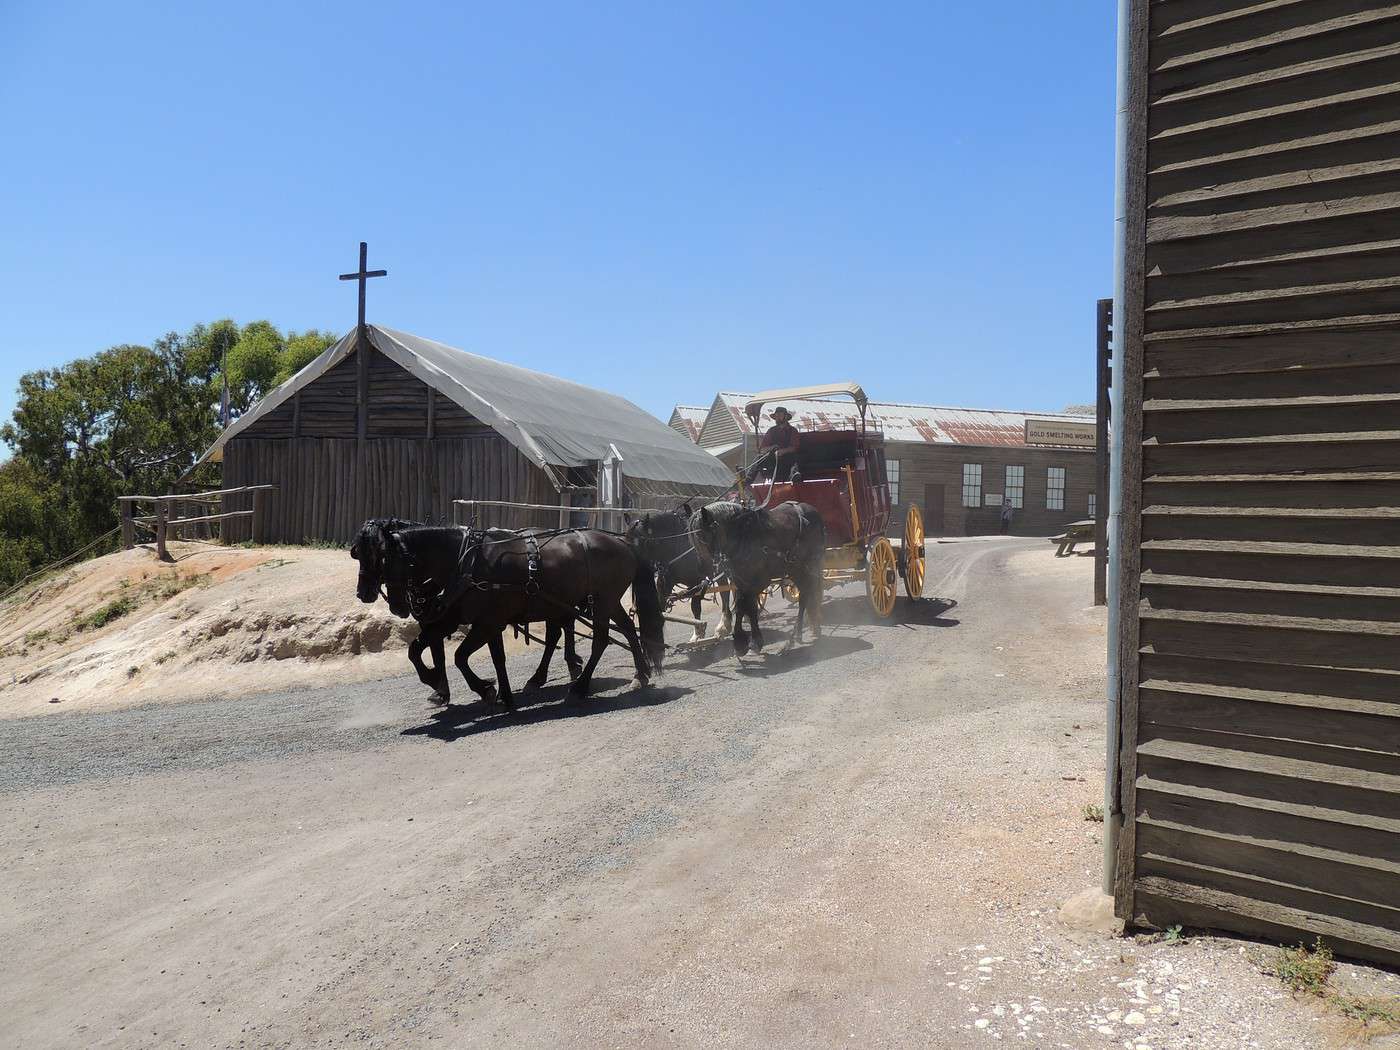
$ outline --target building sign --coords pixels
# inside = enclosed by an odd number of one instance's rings
[[[1029,446],[1046,446],[1088,448],[1094,448],[1096,444],[1095,423],[1091,421],[1073,421],[1027,418],[1025,422],[1025,443]]]

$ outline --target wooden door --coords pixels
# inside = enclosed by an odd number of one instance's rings
[[[929,536],[943,536],[945,529],[945,490],[943,484],[925,484],[924,499],[922,510],[925,532]]]

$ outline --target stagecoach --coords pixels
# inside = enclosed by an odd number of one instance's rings
[[[894,548],[887,536],[892,511],[885,466],[884,438],[877,421],[869,417],[867,396],[858,384],[844,383],[825,386],[774,390],[755,395],[745,406],[758,434],[763,432],[761,413],[766,404],[844,396],[852,398],[858,411],[857,425],[849,429],[799,429],[799,446],[792,463],[785,457],[781,464],[771,450],[762,454],[740,478],[734,496],[762,507],[792,500],[809,504],[817,509],[826,527],[828,544],[824,560],[824,577],[828,584],[864,580],[871,607],[880,618],[893,615],[900,578],[910,601],[921,599],[925,574],[924,527],[919,509],[911,504],[906,511],[900,548]],[[791,601],[797,597],[791,584],[784,584],[784,592]]]

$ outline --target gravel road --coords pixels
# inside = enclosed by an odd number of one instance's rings
[[[568,703],[557,679],[510,717],[471,704],[436,715],[412,676],[315,691],[0,722],[0,1043],[15,1046],[896,1046],[967,1047],[1001,1039],[1045,1047],[1291,1047],[1325,1045],[1336,1024],[1284,996],[1228,940],[1149,946],[1069,931],[1055,917],[1062,900],[1098,880],[1100,826],[1083,822],[1082,807],[1101,798],[1103,615],[1090,607],[1089,560],[1051,558],[1045,542],[995,538],[930,544],[928,601],[872,624],[861,588],[832,591],[822,645],[778,655],[792,616],[781,598],[771,606],[770,656],[738,663],[728,647],[674,660],[652,689],[630,689],[630,662],[610,648],[588,703]],[[524,683],[538,650],[512,660],[512,681]]]

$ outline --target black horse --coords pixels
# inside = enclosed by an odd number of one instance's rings
[[[609,622],[615,624],[631,650],[639,684],[646,685],[653,670],[660,670],[664,651],[663,623],[651,568],[620,537],[590,529],[489,536],[473,530],[447,527],[424,527],[389,532],[378,562],[379,578],[367,588],[362,579],[360,599],[373,601],[382,582],[388,594],[401,586],[414,613],[426,620],[451,619],[471,625],[454,659],[470,687],[488,703],[498,698],[508,707],[513,706],[500,638],[505,626],[543,622],[548,625],[546,662],[552,648],[550,642],[584,607],[592,610],[592,648],[588,662],[571,689],[577,696],[587,696],[593,672],[609,640]],[[496,684],[480,679],[469,669],[468,658],[484,644],[490,645],[498,679]],[[630,586],[634,591],[645,649],[620,601]]]
[[[422,523],[390,517],[366,520],[350,547],[350,555],[360,563],[356,593],[362,602],[372,603],[381,591],[393,614],[406,618],[415,614],[405,585],[402,581],[386,582],[382,568],[391,533],[429,527]],[[450,687],[447,673],[444,642],[462,625],[454,610],[433,619],[419,619],[419,635],[409,643],[408,655],[421,681],[433,689],[432,701],[442,704],[450,703]],[[574,621],[571,617],[563,626],[556,622],[547,623],[544,654],[527,687],[538,688],[547,680],[549,666],[562,630],[566,663],[572,680],[577,680],[583,665],[576,653]],[[499,635],[487,642],[494,659],[499,648],[501,661],[505,657]],[[503,530],[488,530],[487,537],[513,535]],[[426,649],[433,661],[430,667],[421,657]]]
[[[702,620],[704,589],[701,585],[711,580],[715,573],[714,560],[696,549],[690,530],[691,506],[683,504],[674,511],[651,512],[634,518],[629,515],[626,536],[642,558],[652,563],[656,578],[657,592],[664,606],[677,585],[692,589],[691,604],[692,617],[698,622],[690,641],[697,641],[705,637],[707,627]],[[723,619],[716,636],[723,637],[732,631],[733,625],[727,589],[720,592]]]
[[[737,655],[761,651],[764,641],[759,622],[758,596],[773,582],[789,578],[799,591],[799,609],[795,630],[784,649],[802,642],[804,620],[812,625],[814,642],[820,639],[820,605],[822,596],[825,526],[817,510],[808,504],[789,501],[770,508],[754,508],[723,500],[706,506],[693,516],[691,526],[697,549],[720,564],[734,584],[737,597],[733,638]],[[753,637],[742,627],[747,618]]]

